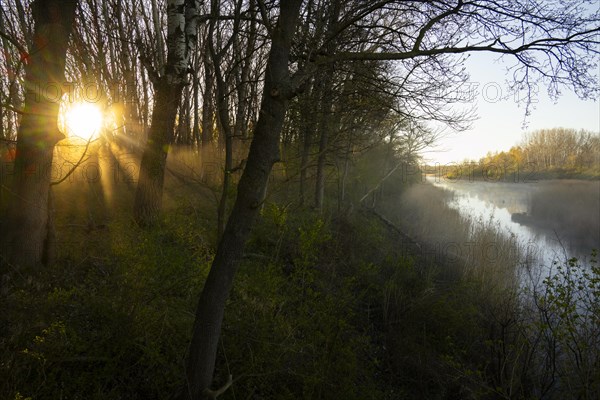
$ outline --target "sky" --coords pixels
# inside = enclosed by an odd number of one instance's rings
[[[600,102],[580,100],[569,88],[564,88],[557,102],[552,101],[548,96],[546,88],[541,86],[537,92],[534,106],[529,117],[525,118],[525,107],[516,102],[506,83],[506,64],[499,63],[495,54],[473,54],[465,64],[470,75],[470,87],[475,89],[472,103],[477,107],[478,120],[474,121],[470,130],[457,133],[449,133],[441,140],[436,148],[423,154],[426,162],[431,163],[448,164],[454,162],[460,162],[466,159],[477,160],[486,155],[487,152],[504,151],[519,143],[525,133],[540,129],[558,127],[572,128],[577,130],[584,129],[600,133]],[[466,107],[460,104],[456,107]]]

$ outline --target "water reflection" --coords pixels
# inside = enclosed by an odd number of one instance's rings
[[[493,219],[499,228],[509,237],[515,236],[520,243],[528,247],[529,253],[537,254],[538,261],[546,265],[551,265],[552,260],[558,258],[562,260],[572,257],[583,259],[589,256],[592,247],[596,247],[597,237],[587,231],[597,230],[600,218],[600,209],[594,204],[595,188],[600,183],[596,182],[582,183],[589,192],[589,184],[593,189],[590,204],[584,204],[588,209],[574,211],[584,212],[591,227],[571,235],[563,222],[564,216],[557,212],[553,220],[536,219],[531,216],[533,199],[539,200],[550,187],[555,188],[561,185],[555,182],[527,183],[493,182],[465,181],[466,180],[451,181],[428,175],[427,181],[437,187],[450,191],[453,195],[448,201],[448,205],[457,210],[465,217],[486,220]],[[569,188],[570,195],[577,196],[577,192]],[[577,224],[576,219],[566,219],[573,222],[569,225]],[[553,196],[549,195],[547,200],[551,202]]]

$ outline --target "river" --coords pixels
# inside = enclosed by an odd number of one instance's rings
[[[590,256],[592,248],[600,249],[600,181],[559,180],[530,182],[488,182],[464,180],[449,180],[434,176],[427,176],[427,182],[439,188],[449,191],[454,195],[447,197],[447,205],[457,210],[466,218],[486,220],[493,219],[501,230],[509,237],[516,237],[519,242],[526,245],[536,253],[540,262],[549,266],[552,260],[576,257],[582,261]]]

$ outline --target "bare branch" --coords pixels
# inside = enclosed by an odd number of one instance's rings
[[[83,152],[80,158],[69,171],[64,177],[57,181],[53,182],[50,183],[50,187],[51,186],[57,185],[63,182],[67,179],[68,179],[70,175],[72,175],[79,166],[85,161],[84,159],[87,154],[87,152],[91,143],[95,142],[99,139],[96,139],[92,140],[93,137],[90,137],[87,142]]]
[[[453,14],[456,14],[461,8],[463,4],[463,0],[459,0],[457,6],[429,20],[425,25],[420,31],[417,37],[413,46],[413,51],[419,51],[422,42],[425,36],[432,27],[436,24],[441,21],[445,18]]]
[[[265,4],[263,0],[257,0],[257,4],[260,11],[261,17],[263,19],[264,25],[269,33],[270,36],[273,36],[273,32],[274,28],[270,22],[267,9]]]

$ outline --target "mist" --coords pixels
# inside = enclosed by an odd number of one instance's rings
[[[581,250],[600,249],[600,181],[584,181],[566,180],[564,181],[551,181],[540,183],[539,188],[532,193],[528,214],[530,218],[524,224],[552,231],[561,239]]]

